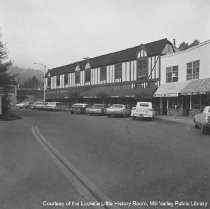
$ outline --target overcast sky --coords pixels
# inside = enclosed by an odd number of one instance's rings
[[[85,57],[93,57],[127,48],[165,38],[168,38],[171,42],[176,39],[177,46],[184,41],[190,43],[197,39],[202,42],[210,39],[210,0],[0,0],[0,25],[2,37],[1,40],[7,43],[10,58],[16,66],[37,69],[42,66],[35,66],[33,62],[39,62],[47,65],[47,68],[51,68],[64,65],[81,60]]]

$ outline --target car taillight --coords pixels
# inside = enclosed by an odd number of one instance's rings
[[[210,116],[206,116],[206,123],[210,123]]]

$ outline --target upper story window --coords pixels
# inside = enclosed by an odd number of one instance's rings
[[[76,71],[75,74],[75,82],[76,84],[80,83],[80,71]]]
[[[91,78],[91,71],[92,70],[88,69],[86,70],[85,71],[85,82],[90,82]]]
[[[147,55],[146,51],[143,49],[141,49],[138,54],[137,57],[139,58],[143,57],[146,57]]]
[[[166,83],[177,82],[178,82],[178,66],[173,66],[171,67],[167,67],[166,70]]]
[[[102,67],[100,69],[100,79],[101,81],[106,80],[106,66]]]
[[[68,74],[64,74],[64,85],[68,85]]]
[[[56,78],[56,86],[60,86],[60,75],[57,75]]]
[[[187,69],[186,80],[199,79],[199,70],[200,62],[201,61],[197,60],[189,63],[187,63]]]
[[[137,60],[137,80],[138,78],[147,77],[148,75],[148,59],[147,57],[143,57]]]
[[[51,77],[48,77],[47,80],[47,87],[50,88],[51,86]]]
[[[116,64],[115,65],[115,79],[121,79],[122,77],[122,64],[120,63]]]

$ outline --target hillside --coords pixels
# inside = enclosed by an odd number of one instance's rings
[[[35,77],[41,82],[39,83],[43,83],[43,72],[39,71],[40,70],[26,69],[15,66],[13,66],[7,71],[12,75],[17,75],[15,76],[15,80],[18,84],[22,85],[25,82],[32,78],[33,76],[37,76]]]

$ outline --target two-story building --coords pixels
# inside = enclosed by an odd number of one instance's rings
[[[174,48],[172,43],[166,39],[150,42],[152,43],[143,44],[116,52],[103,55],[92,58],[87,58],[87,59],[63,66],[51,69],[47,73],[45,82],[47,87],[46,94],[46,99],[49,101],[60,101],[73,102],[77,101],[96,102],[101,102],[105,97],[108,103],[113,103],[117,102],[124,103],[136,103],[136,100],[150,100],[153,98],[153,94],[156,90],[160,83],[161,75],[161,56],[168,54],[174,53]]]
[[[163,114],[178,115],[188,115],[192,116],[202,110],[205,105],[210,105],[210,45],[210,41],[206,41],[196,46],[183,51],[172,54],[166,55],[161,57],[161,71],[160,86],[156,92],[155,92],[154,96],[160,98],[160,109]]]

